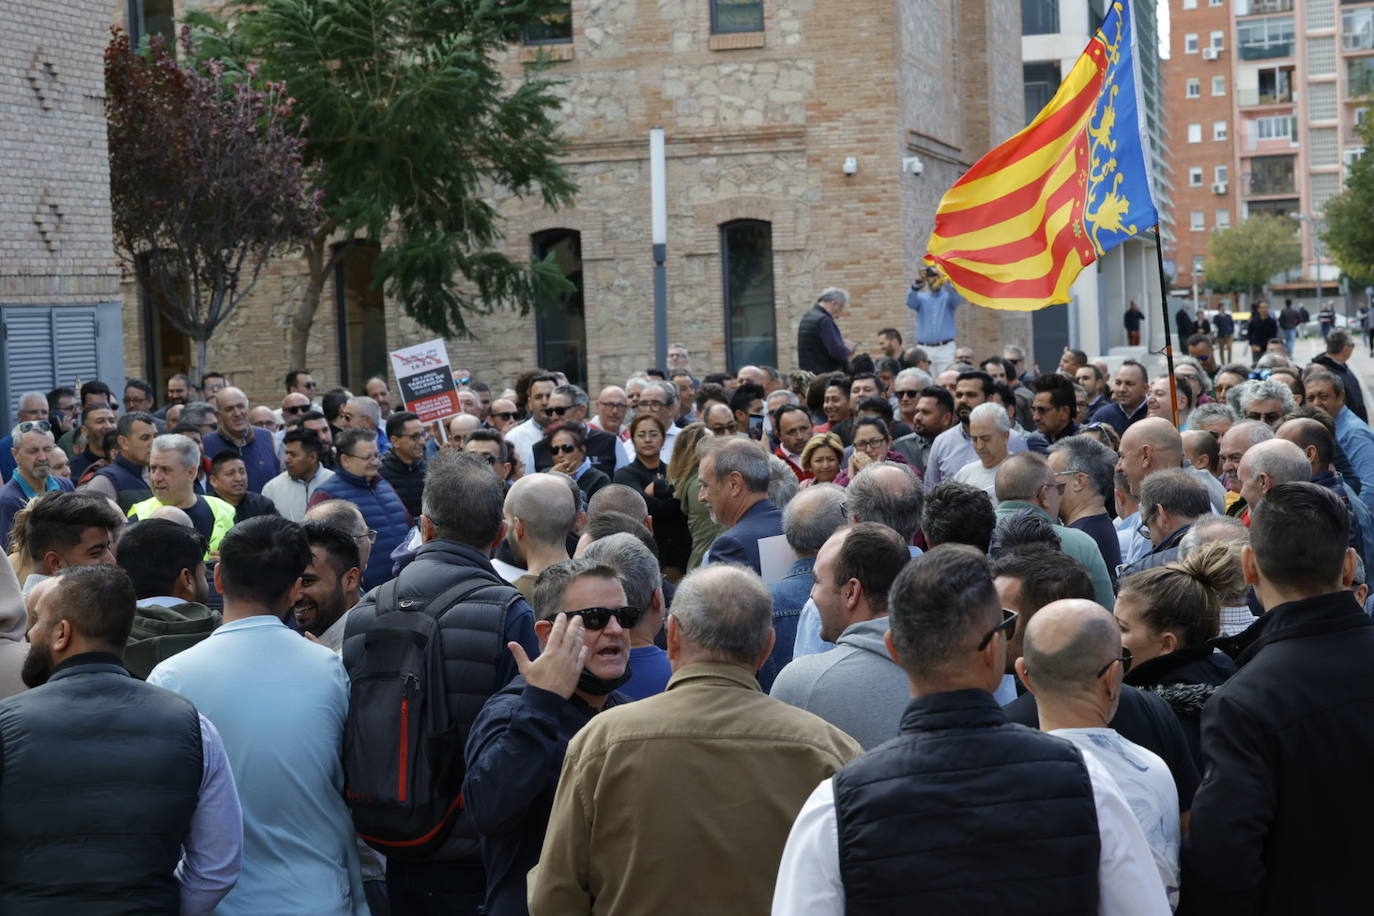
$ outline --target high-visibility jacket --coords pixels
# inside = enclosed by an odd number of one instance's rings
[[[218,551],[224,536],[235,525],[236,508],[224,500],[211,496],[198,496],[197,498],[206,502],[211,510],[214,521],[208,544],[207,559],[209,552]],[[128,517],[143,520],[151,517],[153,513],[164,505],[156,496],[134,504],[129,510]]]

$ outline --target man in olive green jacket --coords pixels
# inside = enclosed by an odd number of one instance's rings
[[[539,863],[528,875],[531,914],[635,914],[768,913],[773,886],[791,824],[811,790],[862,751],[854,740],[815,715],[763,695],[754,674],[771,652],[773,637],[770,593],[755,573],[734,565],[712,565],[689,574],[677,589],[668,626],[668,651],[673,674],[664,693],[603,712],[577,734],[568,747]]]

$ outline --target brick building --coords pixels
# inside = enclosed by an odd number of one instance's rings
[[[1230,38],[1231,5],[1217,0],[1171,0],[1170,56],[1166,89],[1168,131],[1171,141],[1167,147],[1173,176],[1176,288],[1206,287],[1202,266],[1206,257],[1209,236],[1212,230],[1228,228],[1238,221],[1237,186],[1233,178],[1237,132],[1231,129],[1236,87],[1233,65],[1235,50]]]
[[[503,64],[512,77],[540,50],[553,58],[567,101],[560,123],[570,143],[568,163],[581,188],[573,206],[555,214],[524,200],[501,200],[511,256],[553,252],[578,287],[578,294],[529,318],[505,314],[473,320],[475,340],[449,342],[452,361],[483,379],[503,383],[534,364],[560,368],[594,388],[649,365],[653,343],[648,161],[649,129],[661,125],[667,134],[669,337],[689,344],[697,369],[733,367],[749,361],[794,365],[796,324],[824,286],[846,286],[854,299],[842,330],[863,348],[874,349],[879,327],[908,325],[903,297],[923,254],[938,199],[968,165],[1023,124],[1016,0],[917,0],[875,5],[857,0],[687,0],[653,5],[626,0],[570,0],[566,13],[524,46],[512,47]],[[325,386],[340,378],[352,387],[386,366],[386,351],[430,337],[368,286],[373,251],[361,246],[351,250],[324,299],[310,338],[308,366]],[[259,400],[279,397],[286,358],[286,314],[304,282],[299,263],[289,259],[272,264],[251,299],[212,341],[210,361]],[[189,351],[129,285],[125,290],[128,363],[160,381]],[[1030,321],[1022,314],[963,309],[960,337],[986,352],[1005,342],[1029,343]],[[845,159],[856,159],[857,172],[845,174]]]
[[[6,4],[7,22],[0,36],[0,219],[0,426],[8,430],[19,394],[101,377],[117,382],[123,373],[118,273],[112,247],[104,114],[102,103],[106,5],[98,0],[13,0]]]

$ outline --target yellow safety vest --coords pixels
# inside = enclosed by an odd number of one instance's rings
[[[224,536],[235,525],[236,508],[222,499],[211,496],[202,496],[212,511],[213,525],[208,544],[207,558],[209,552],[218,551]],[[132,505],[127,516],[141,520],[151,517],[154,512],[165,505],[155,496]]]

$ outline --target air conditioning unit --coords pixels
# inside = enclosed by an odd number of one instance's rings
[[[1228,186],[1227,182],[1214,182],[1211,187],[1213,193],[1219,195],[1227,194]]]
[[[1211,47],[1206,47],[1201,50],[1202,59],[1207,60],[1214,60],[1218,59],[1219,53],[1218,49]]]

